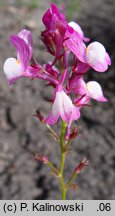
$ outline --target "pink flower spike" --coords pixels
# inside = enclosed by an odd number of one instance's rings
[[[89,44],[87,48],[86,49],[86,63],[88,64],[98,72],[104,72],[108,69],[108,65],[111,65],[111,61],[109,56],[104,47],[101,43],[97,42],[92,42],[94,43]]]
[[[78,31],[79,36],[80,34],[81,39],[85,41],[85,42],[89,42],[91,40],[89,38],[85,38],[84,35],[84,34],[79,24],[72,21],[68,23],[70,27],[72,27],[77,33]]]
[[[89,97],[101,102],[107,102],[107,100],[103,95],[102,89],[99,83],[95,81],[89,81],[86,85],[87,90],[87,94]]]

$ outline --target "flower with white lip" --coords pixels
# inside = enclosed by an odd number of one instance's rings
[[[80,28],[79,30],[73,30],[75,31],[71,34],[67,32],[67,34],[66,36],[68,39],[64,41],[64,43],[65,47],[66,47],[74,53],[74,54],[81,63],[84,63],[84,67],[86,64],[86,69],[88,65],[90,67],[91,67],[98,72],[105,72],[108,68],[109,65],[111,65],[111,60],[108,53],[107,53],[105,48],[104,47],[101,43],[97,42],[96,41],[91,43],[86,47],[85,43],[83,41],[83,35],[81,31],[80,32]],[[82,71],[81,72],[82,74]]]
[[[108,100],[104,97],[102,89],[99,83],[95,81],[90,81],[88,82],[87,82],[86,86],[87,92],[87,96],[88,96],[93,99],[101,102],[105,102]]]
[[[76,120],[80,117],[80,113],[78,108],[74,106],[71,100],[62,89],[61,91],[57,91],[56,94],[54,102],[52,108],[50,116],[46,119],[46,123],[51,125],[56,123],[60,116],[62,119],[62,120],[68,123],[73,122],[71,121]]]
[[[73,120],[77,120],[80,116],[80,112],[78,108],[73,104],[71,99],[70,98],[65,92],[62,85],[65,79],[67,74],[67,70],[66,69],[62,76],[60,81],[57,86],[55,92],[54,102],[53,103],[51,112],[49,116],[46,120],[46,123],[52,125],[56,123],[58,121],[59,117],[61,117],[63,121],[67,122],[69,125],[71,124]]]
[[[101,43],[97,42],[93,42],[89,44],[86,49],[86,63],[88,64],[97,71],[99,72],[103,72],[107,70],[108,69],[108,65],[111,65],[111,61],[109,56],[104,47]]]
[[[28,69],[28,65],[32,55],[32,37],[30,31],[24,29],[17,35],[12,35],[10,36],[10,40],[14,47],[16,48],[17,52],[17,58],[13,58],[13,57],[6,59],[5,63],[4,64],[3,69],[9,84],[11,84],[15,82],[19,77],[26,76],[30,76]]]
[[[95,81],[90,81],[86,83],[85,84],[85,80],[84,82],[82,75],[80,78],[80,75],[77,79],[73,80],[72,81],[71,85],[69,86],[71,87],[73,82],[74,89],[73,90],[76,94],[80,96],[81,99],[76,98],[75,100],[75,104],[79,106],[81,106],[86,104],[91,100],[89,99],[93,99],[100,102],[107,102],[107,98],[104,97],[102,89],[99,83]],[[76,89],[75,86],[75,81],[76,83]]]

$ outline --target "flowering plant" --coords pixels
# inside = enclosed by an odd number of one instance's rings
[[[10,40],[17,52],[17,58],[13,58],[13,57],[6,59],[3,69],[9,84],[13,84],[18,78],[23,77],[38,78],[47,81],[47,86],[53,87],[53,97],[51,98],[52,106],[51,111],[48,117],[44,117],[38,109],[35,115],[42,123],[46,125],[55,139],[59,143],[60,149],[60,165],[58,168],[54,166],[46,156],[37,154],[35,156],[36,159],[49,166],[53,172],[59,179],[62,195],[62,199],[66,199],[66,194],[74,179],[81,171],[85,166],[89,165],[89,161],[85,157],[74,170],[69,180],[66,182],[64,178],[64,169],[65,161],[71,142],[79,135],[79,130],[77,126],[73,125],[73,122],[79,120],[81,113],[81,107],[88,106],[91,99],[102,102],[106,102],[107,98],[104,97],[102,89],[99,83],[95,81],[90,81],[86,83],[84,80],[84,75],[92,68],[98,72],[105,72],[111,64],[110,58],[103,45],[97,41],[90,43],[90,39],[85,37],[81,27],[77,23],[73,22],[67,23],[65,16],[62,12],[60,12],[56,5],[52,3],[51,6],[44,15],[42,21],[45,26],[45,30],[41,32],[41,38],[48,51],[54,58],[53,63],[49,62],[41,66],[33,57],[33,44],[32,35],[29,30],[24,29],[17,35],[11,35]],[[60,119],[62,123],[61,133],[60,135],[55,132],[51,126],[57,123]]]

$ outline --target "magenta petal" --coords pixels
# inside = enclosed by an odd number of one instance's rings
[[[71,119],[72,121],[77,120],[80,118],[80,112],[78,108],[74,106],[73,105],[72,116],[71,118],[73,119]]]
[[[51,65],[53,64],[49,62],[49,63],[43,65],[45,70],[50,74],[56,78],[57,78],[59,74],[59,70],[54,66]]]
[[[72,91],[76,94],[81,95],[85,95],[86,93],[86,86],[85,81],[84,81],[82,76],[80,75],[78,75],[74,73],[71,78],[69,83],[69,87],[70,91]]]
[[[62,87],[64,81],[65,81],[68,71],[69,70],[65,69],[64,73],[63,73],[59,82],[57,86],[56,92],[58,90],[62,90],[63,89],[63,85]]]
[[[107,102],[109,100],[103,96],[103,97],[98,98],[98,101],[96,98],[97,101],[102,102]]]
[[[84,39],[84,42],[89,42],[90,40],[90,38],[84,37],[83,41]]]
[[[53,103],[51,112],[49,116],[46,120],[45,122],[48,124],[52,124],[51,125],[56,123],[58,119],[61,115],[61,109],[63,108],[62,103],[62,97],[60,93],[61,92],[57,92],[55,96],[55,98],[54,103]]]
[[[62,48],[63,46],[63,42],[66,29],[64,24],[63,26],[63,23],[59,23],[57,26],[57,28],[54,32],[55,38],[54,36],[55,47],[56,45],[55,58],[53,64],[55,64],[61,53]]]
[[[77,120],[79,117],[79,110],[77,113],[76,108],[73,104],[71,100],[66,94],[64,91],[59,92],[61,93],[57,93],[60,94],[60,100],[61,98],[60,102],[61,100],[60,107],[60,115],[64,122],[65,120],[68,124],[70,121]]]
[[[31,32],[25,29],[23,29],[23,30],[19,32],[18,36],[24,40],[27,44],[29,47],[31,54],[32,54],[33,41]]]
[[[63,22],[63,24],[67,24],[67,22],[64,14],[60,12],[60,11],[57,6],[53,3],[51,5],[51,9],[50,9],[52,12],[52,16],[54,13],[57,17],[59,21]]]
[[[73,104],[71,100],[66,94],[63,90],[61,91],[57,91],[55,97],[50,116],[47,118],[45,122],[48,124],[52,124],[56,123],[59,117],[61,117],[63,121],[67,122],[68,124],[74,120],[76,120],[80,117],[80,113],[78,109],[79,108],[76,108]]]
[[[50,9],[52,13],[53,14],[55,14],[59,17],[57,18],[61,18],[61,15],[65,16],[62,14],[61,14],[57,6],[53,3],[51,5],[51,9]]]
[[[90,64],[91,67],[98,72],[104,72],[108,69],[108,65],[106,61],[104,62],[105,63],[99,62],[95,64]]]
[[[16,35],[11,35],[10,38],[11,43],[13,44],[17,51],[17,54],[19,62],[21,63],[24,71],[26,70],[28,64],[31,57],[30,51],[28,46],[24,40],[18,36]]]
[[[80,117],[80,112],[78,108],[79,107],[77,107],[73,105],[70,112],[66,113],[64,113],[66,114],[62,116],[63,121],[66,121],[68,124],[68,129],[69,129],[73,121],[78,120]]]
[[[84,95],[79,98],[76,98],[74,102],[79,108],[83,107],[84,105],[88,104],[88,102],[92,99],[88,96],[87,95],[87,94]]]
[[[78,63],[75,69],[74,68],[74,72],[76,72],[78,74],[83,74],[87,72],[88,70],[89,72],[90,66],[87,64],[82,62],[78,62]]]
[[[55,115],[56,116],[52,115],[52,112],[47,119],[46,117],[45,123],[51,125],[55,124],[58,120],[59,118],[59,114]]]
[[[60,22],[64,22],[62,23],[67,24],[64,14],[61,13],[57,6],[53,3],[52,2],[50,9],[47,10],[42,19],[43,22],[47,29],[51,30],[51,29],[55,27],[53,26],[56,26],[58,21]]]
[[[111,60],[109,55],[106,51],[106,61],[109,66],[111,65]]]
[[[86,47],[78,33],[74,31],[71,35],[68,31],[66,31],[65,38],[67,38],[64,43],[64,44],[67,48],[71,50],[71,52],[73,52],[78,59],[82,62],[86,63],[85,58]]]
[[[49,28],[50,26],[51,17],[52,15],[50,9],[48,9],[44,15],[42,19],[43,22],[46,27]]]
[[[28,45],[30,47],[34,46],[33,45],[33,41],[31,32],[25,29],[21,30],[18,35],[18,36],[24,40]]]

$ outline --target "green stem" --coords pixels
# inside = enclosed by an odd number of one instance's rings
[[[68,140],[64,147],[64,150],[67,151],[68,150],[68,146],[71,144],[72,140],[71,138],[69,141]]]
[[[51,125],[46,124],[47,128],[51,131],[52,134],[58,142],[59,138],[58,136],[55,132],[50,126]]]
[[[71,184],[73,180],[77,175],[79,173],[75,172],[73,174],[66,185],[65,186],[66,190],[68,190],[68,189]]]
[[[66,190],[63,176],[60,175],[60,184],[62,192],[62,200],[66,200]]]
[[[64,138],[66,126],[66,124],[63,120],[62,123],[62,128],[60,138],[60,149],[62,153],[64,149]]]
[[[49,161],[48,160],[47,164],[58,176],[59,174],[59,172],[57,168]]]
[[[65,200],[66,198],[66,190],[65,186],[63,173],[64,171],[65,158],[64,143],[64,138],[66,127],[66,123],[62,121],[62,129],[60,137],[60,150],[61,154],[60,167],[59,177],[60,179],[60,184],[62,192],[62,200]]]

